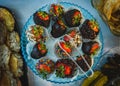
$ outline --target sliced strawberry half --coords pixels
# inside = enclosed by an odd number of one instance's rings
[[[71,73],[71,67],[67,65],[63,66],[65,67],[64,73],[66,74],[64,75],[70,75]]]
[[[39,67],[40,70],[43,70],[48,72],[49,74],[51,71],[50,67],[44,64],[41,64]]]
[[[67,36],[64,36],[63,40],[64,38],[64,41],[69,42],[70,40],[71,39]]]
[[[90,52],[91,53],[95,53],[93,52],[97,50],[98,48],[99,50],[99,46],[100,47],[98,43],[94,43],[96,44],[93,44],[91,49]]]
[[[71,53],[72,51],[69,45],[68,45],[64,42],[60,42],[61,47],[68,53]]]
[[[63,69],[58,72],[61,72],[61,74],[64,73],[63,75],[66,75],[64,76],[69,75],[70,75],[72,70],[71,71],[71,67],[69,65],[62,63],[58,63],[57,66],[57,68],[60,68],[62,65]]]
[[[69,35],[72,37],[74,37],[76,35],[76,31],[74,30],[72,30]]]

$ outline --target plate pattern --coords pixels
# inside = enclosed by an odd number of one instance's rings
[[[27,40],[26,33],[26,31],[29,27],[31,25],[35,25],[34,21],[33,20],[33,15],[31,16],[30,17],[26,23],[22,31],[21,40],[21,45],[22,53],[26,63],[28,66],[33,72],[34,73],[39,76],[41,77],[39,73],[37,71],[35,67],[35,66],[38,61],[39,60],[35,60],[31,58],[29,52],[32,50],[29,50],[33,48],[31,47],[35,44],[30,42]],[[85,74],[77,74],[75,77],[71,78],[60,78],[56,77],[54,73],[50,76],[50,77],[45,80],[55,83],[63,84],[68,83],[79,80],[86,77]],[[67,2],[60,2],[59,4],[63,6],[65,9],[70,8],[75,8],[80,10],[82,14],[84,19],[95,19],[87,10],[76,4]],[[100,57],[102,54],[104,42],[103,44],[103,38],[101,30],[100,31],[100,32],[97,38],[97,40],[100,44],[101,47],[100,48],[99,53],[98,51],[97,55],[94,56],[94,63],[92,67],[92,70],[94,70],[100,59]],[[48,11],[48,7],[51,5],[46,5],[41,8],[37,10],[39,10]],[[86,74],[89,75],[92,73],[89,71],[87,71]],[[26,48],[29,47],[29,49]]]

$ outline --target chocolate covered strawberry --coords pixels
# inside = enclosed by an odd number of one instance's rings
[[[33,19],[35,23],[35,24],[43,26],[47,28],[49,26],[50,22],[50,17],[48,13],[44,11],[39,11],[35,13],[34,14]]]
[[[38,63],[36,64],[36,68],[39,73],[41,74],[42,78],[47,78],[47,76],[53,72],[55,67],[54,68],[55,65],[53,61],[49,59],[40,59]]]
[[[92,41],[88,42],[84,42],[82,46],[82,49],[84,53],[88,55],[95,54],[100,47],[99,43],[95,41]]]
[[[56,76],[59,77],[63,78],[68,77],[73,77],[76,70],[76,66],[72,60],[68,59],[61,59],[57,61],[56,64]]]
[[[64,35],[67,29],[66,25],[64,24],[63,20],[58,20],[55,22],[54,23],[52,26],[51,35],[55,38],[62,37],[60,36]]]
[[[56,4],[52,4],[50,9],[50,13],[52,17],[52,18],[55,22],[58,18],[62,17],[63,13],[64,15],[64,8],[60,5]]]
[[[31,55],[32,58],[38,59],[46,55],[47,51],[46,45],[43,43],[37,42],[39,43],[36,43],[32,50]]]
[[[69,27],[75,27],[79,26],[81,22],[82,16],[80,11],[76,9],[73,9],[68,11],[64,14],[64,18],[66,23]]]
[[[62,49],[68,53],[71,53],[72,52],[72,48],[70,44],[66,42],[60,42],[60,45]]]
[[[97,36],[99,32],[99,27],[98,23],[94,20],[87,20],[89,19],[85,20],[85,21],[80,29],[81,34],[83,38],[88,39],[95,39]]]

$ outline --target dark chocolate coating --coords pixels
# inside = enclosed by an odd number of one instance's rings
[[[90,55],[91,54],[90,50],[91,50],[93,44],[98,43],[94,41],[89,41],[91,42],[84,42],[82,46],[82,50],[85,54]]]
[[[48,27],[49,27],[50,22],[50,17],[48,13],[49,19],[49,20],[43,20],[38,17],[40,16],[37,16],[37,13],[39,12],[36,12],[35,14],[34,12],[33,19],[35,23],[35,24],[43,26],[47,28]],[[46,13],[46,12],[45,11],[45,13]]]
[[[91,40],[95,39],[98,33],[97,31],[97,33],[91,29],[91,28],[88,24],[90,20],[86,19],[88,20],[85,20],[85,21],[80,29],[81,34],[83,38],[89,39],[93,39]]]
[[[78,11],[80,12],[80,11],[76,9],[73,9],[68,11],[64,14],[64,18],[66,23],[68,27],[76,27],[80,25],[80,20],[78,23],[74,24],[73,25],[73,20],[72,22],[74,14],[77,10]]]
[[[37,59],[38,59],[46,55],[47,52],[46,52],[43,54],[42,55],[39,49],[38,48],[38,44],[40,43],[36,43],[32,50],[31,55],[32,58]]]
[[[66,76],[61,78],[65,78],[65,77],[69,78],[73,77],[77,67],[73,61],[69,59],[59,59],[56,63],[56,71],[59,72],[57,69],[57,66],[62,63],[63,64],[70,66],[72,68],[71,73],[70,75],[64,75]]]
[[[55,22],[52,26],[51,35],[55,38],[57,38],[65,34],[66,30],[66,27],[65,27],[61,25],[57,22]]]
[[[82,58],[83,57],[77,57],[80,58],[76,60],[77,64],[85,71],[88,71],[89,69],[89,67],[88,66]],[[90,67],[92,63],[91,57],[87,55],[83,55],[83,56],[89,65]]]

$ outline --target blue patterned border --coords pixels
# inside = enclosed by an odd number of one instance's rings
[[[23,56],[25,60],[25,61],[30,69],[37,75],[40,76],[33,67],[33,65],[32,67],[30,63],[29,65],[29,60],[27,58],[28,56],[26,50],[26,46],[28,42],[26,36],[25,32],[29,25],[30,25],[29,21],[34,17],[32,16],[30,16],[30,17],[26,23],[22,31],[21,40],[21,48]],[[98,63],[100,59],[100,57],[102,54],[104,42],[103,41],[103,36],[101,31],[100,30],[99,37],[100,35],[101,49],[99,55],[97,55],[97,59],[95,60],[97,60],[94,64],[92,68],[93,70],[95,68]],[[76,4],[68,2],[60,2],[61,6],[63,4],[65,4],[77,7],[78,8],[84,13],[84,12],[89,14],[89,16],[87,16],[91,19],[96,19],[93,17],[94,16],[90,14],[87,10]],[[81,80],[81,79],[87,77],[84,75],[80,76],[77,77],[77,78],[72,81],[68,81],[64,82],[57,81],[53,80],[55,81],[47,79],[47,81],[49,81],[55,83],[63,84],[72,82],[76,81]],[[41,8],[38,10],[42,10],[48,6],[50,5],[46,5]],[[87,74],[90,75],[90,71],[88,71]]]

